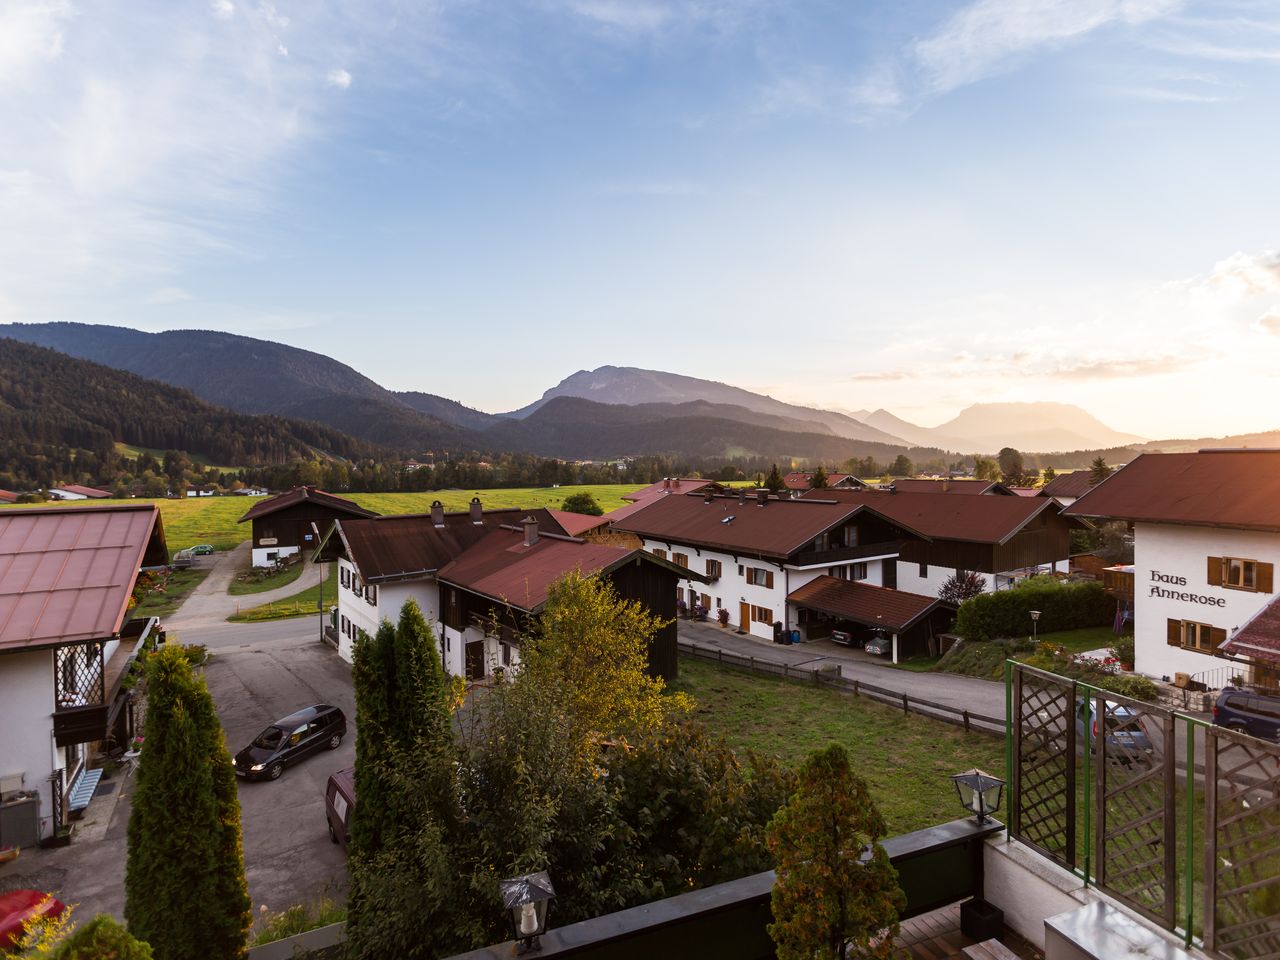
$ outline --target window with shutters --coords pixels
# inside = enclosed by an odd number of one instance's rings
[[[706,577],[713,579],[719,578],[722,574],[722,566],[721,561],[712,559],[706,559]]]
[[[769,608],[752,605],[751,610],[751,617],[753,622],[771,624],[774,622],[773,611]]]
[[[762,568],[747,567],[746,578],[748,584],[761,586],[769,589],[773,589],[773,572]]]
[[[364,593],[366,602],[370,605],[376,606],[377,600],[377,587],[374,585],[366,585]]]
[[[1208,562],[1208,585],[1254,592],[1273,592],[1273,564],[1238,557],[1209,557]]]
[[[689,565],[688,554],[676,552],[672,554],[671,558],[673,563],[679,566],[687,569]]]
[[[343,566],[340,570],[340,577],[341,585],[344,589],[348,586],[349,580],[349,571]]]
[[[652,554],[656,557],[663,560],[667,559],[667,550],[658,548],[652,548]]]
[[[1168,645],[1179,646],[1185,649],[1212,655],[1226,639],[1226,630],[1195,621],[1168,619]]]
[[[868,565],[864,562],[860,562],[852,565],[850,575],[852,580],[859,581],[867,579],[868,575]]]

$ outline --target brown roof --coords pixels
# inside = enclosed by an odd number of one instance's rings
[[[255,519],[304,502],[308,502],[356,517],[370,518],[378,515],[361,507],[352,501],[309,486],[303,486],[257,502],[239,519],[241,523]]]
[[[89,498],[95,499],[110,498],[112,493],[98,489],[76,484],[64,484],[49,488],[54,491],[63,491],[80,495]]]
[[[1280,531],[1280,450],[1224,450],[1195,453],[1143,454],[1111,475],[1066,509],[1065,515],[1081,517],[1102,517],[1124,520]]]
[[[657,496],[673,494],[682,494],[701,491],[710,485],[718,490],[723,489],[722,485],[714,481],[697,478],[672,478],[650,484],[631,493],[622,496],[623,500],[634,502],[641,502]]]
[[[19,494],[5,490],[0,490],[0,502],[10,503],[14,503],[17,501]]]
[[[549,509],[545,511],[559,524],[565,534],[574,537],[579,537],[585,533],[608,524],[610,520],[604,516],[594,516],[558,510]]]
[[[998,482],[964,478],[923,479],[908,478],[895,480],[892,485],[898,492],[965,494],[972,495],[995,494],[1006,495],[1010,494],[1010,490]]]
[[[699,545],[737,553],[784,558],[799,550],[821,533],[865,510],[881,515],[878,501],[888,497],[860,491],[830,491],[822,490],[798,500],[770,498],[762,508],[753,495],[742,504],[737,496],[713,496],[710,500],[700,495],[659,498],[613,524],[614,528],[657,540]],[[833,498],[838,493],[844,498],[859,497],[857,501],[842,502]]]
[[[810,489],[810,485],[814,472],[793,472],[786,475],[783,479],[786,489],[797,490],[805,490]],[[827,485],[833,486],[841,482],[853,479],[858,481],[859,486],[867,486],[851,474],[843,473],[833,473],[827,475]]]
[[[901,632],[937,607],[954,610],[954,606],[933,597],[910,593],[857,581],[849,581],[827,576],[820,576],[794,591],[787,598],[789,602],[835,616],[872,626],[881,626],[893,632]]]
[[[1005,543],[1043,511],[1061,511],[1056,501],[1046,498],[1028,498],[1013,496],[957,496],[940,492],[917,493],[831,490],[802,496],[802,500],[820,494],[826,499],[836,499],[849,504],[867,504],[891,522],[935,540],[948,540],[995,544]]]
[[[603,519],[614,524],[651,505],[656,501],[653,498],[633,503],[628,503],[604,514]]]
[[[155,503],[71,508],[14,509],[0,513],[0,653],[114,637],[121,628],[140,567],[167,562],[167,551],[159,511]]]
[[[1280,596],[1268,604],[1221,645],[1220,649],[1242,656],[1274,663],[1280,663]]]
[[[505,509],[484,511],[482,524],[472,523],[469,512],[444,513],[444,526],[436,527],[430,514],[420,514],[335,520],[333,529],[324,536],[316,553],[316,560],[329,560],[340,553],[355,564],[363,580],[373,583],[422,577],[439,570],[503,523],[516,523],[531,514],[542,523],[541,529],[556,533],[564,532],[546,510]]]
[[[559,536],[540,536],[533,546],[525,546],[523,529],[502,527],[491,531],[438,573],[438,580],[522,610],[536,612],[546,601],[549,587],[556,581],[575,570],[587,576],[607,571],[626,562],[641,552]]]
[[[1058,475],[1051,481],[1039,490],[1040,495],[1050,497],[1079,499],[1092,488],[1089,470],[1077,470],[1067,473]]]

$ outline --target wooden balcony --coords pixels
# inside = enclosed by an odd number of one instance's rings
[[[1132,566],[1114,566],[1102,569],[1102,575],[1104,591],[1109,595],[1118,599],[1132,601],[1134,597],[1134,570]]]
[[[104,642],[78,644],[57,650],[55,662],[55,708],[53,714],[55,741],[58,746],[99,741],[106,738],[114,704],[121,691],[122,682],[139,650],[151,641],[154,628],[159,624],[156,618],[130,620],[122,630],[117,647],[109,659],[104,659]]]
[[[867,559],[871,557],[894,556],[900,554],[903,544],[902,540],[887,542],[864,544],[847,547],[833,547],[821,550],[805,551],[794,555],[788,565],[803,567],[830,565]]]

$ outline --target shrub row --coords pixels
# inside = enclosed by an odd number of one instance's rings
[[[1061,583],[1037,579],[1011,589],[983,594],[961,603],[955,625],[956,632],[968,640],[988,640],[1001,637],[1021,637],[1032,633],[1031,610],[1039,610],[1038,631],[1044,633],[1106,625],[1112,622],[1115,611],[1115,600],[1105,594],[1100,582]]]

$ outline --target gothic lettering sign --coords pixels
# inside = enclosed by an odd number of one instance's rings
[[[1225,606],[1225,598],[1209,596],[1190,592],[1183,590],[1169,589],[1161,584],[1168,584],[1174,587],[1187,587],[1187,581],[1185,577],[1162,573],[1154,568],[1151,572],[1151,579],[1152,583],[1149,588],[1149,596],[1211,606],[1220,608]]]

